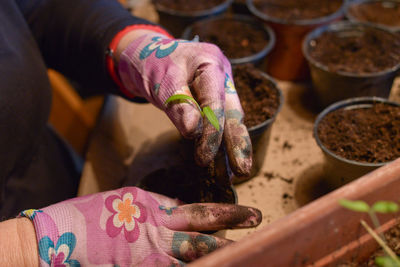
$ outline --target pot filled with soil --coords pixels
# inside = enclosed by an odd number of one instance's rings
[[[400,157],[400,104],[386,99],[374,97],[361,97],[344,100],[333,104],[320,113],[315,121],[313,134],[318,145],[322,150],[326,158],[326,167],[327,179],[334,187],[338,187],[394,160]]]
[[[345,13],[347,18],[352,21],[357,22],[362,22],[380,26],[385,28],[391,31],[400,33],[400,2],[395,0],[353,0],[347,4]]]
[[[339,22],[316,29],[307,35],[303,44],[303,51],[310,65],[311,75],[314,90],[320,102],[320,106],[325,107],[334,102],[347,98],[363,96],[376,96],[386,98],[389,96],[392,87],[393,81],[400,67],[400,39],[394,34],[382,28],[377,27],[360,23],[343,22]]]
[[[265,58],[275,45],[275,36],[271,28],[258,23],[256,20],[249,16],[241,15],[236,15],[232,16],[220,16],[215,18],[211,18],[198,21],[186,28],[183,34],[183,39],[192,39],[197,35],[200,41],[216,44],[224,53],[233,65],[246,63],[261,64]]]
[[[258,174],[263,163],[269,143],[272,126],[284,102],[283,95],[274,79],[269,76],[252,65],[249,64],[245,65],[238,65],[233,68],[233,74],[235,86],[244,112],[244,123],[248,130],[250,136],[253,149],[253,164],[250,176],[246,177],[241,177],[233,176],[232,180],[234,184],[240,183],[248,180]]]
[[[324,0],[320,1],[310,0],[247,0],[247,5],[251,13],[272,27],[276,35],[276,44],[271,54],[266,67],[266,72],[276,78],[283,80],[301,80],[308,79],[308,70],[307,63],[302,53],[302,41],[305,35],[313,29],[340,19],[344,16],[344,0]]]
[[[180,37],[185,27],[198,20],[214,16],[220,15],[226,12],[230,6],[233,0],[198,0],[194,1],[178,0],[152,0],[159,15],[159,23],[172,33],[176,37]]]

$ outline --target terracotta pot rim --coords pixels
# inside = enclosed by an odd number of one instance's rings
[[[249,135],[254,136],[261,134],[264,130],[266,130],[268,125],[272,124],[281,110],[284,102],[284,97],[282,91],[279,87],[275,79],[266,73],[260,70],[259,71],[263,77],[268,80],[274,85],[274,89],[278,92],[279,100],[280,103],[273,116],[261,123],[252,127],[248,128]]]
[[[260,11],[254,6],[253,1],[254,0],[246,0],[246,4],[251,13],[257,17],[265,21],[269,21],[274,23],[288,25],[309,26],[323,24],[338,18],[344,15],[345,6],[347,1],[348,0],[343,0],[343,2],[341,6],[338,10],[333,13],[326,16],[316,18],[312,19],[292,20],[287,20],[274,17],[268,15]]]
[[[313,131],[313,136],[316,141],[318,146],[323,150],[323,152],[338,160],[355,166],[376,167],[380,167],[394,161],[390,161],[377,163],[359,162],[361,161],[350,160],[338,155],[327,148],[322,142],[319,137],[318,132],[318,127],[322,119],[328,114],[336,110],[347,107],[354,106],[356,107],[361,106],[371,105],[371,104],[376,102],[383,103],[395,106],[400,107],[400,103],[395,102],[384,98],[372,96],[366,97],[358,97],[350,98],[336,102],[327,107],[321,112],[318,115],[315,121]]]
[[[349,1],[345,8],[345,15],[350,21],[357,22],[361,22],[358,18],[354,17],[349,11],[351,6],[352,7],[357,5],[359,6],[365,4],[375,3],[378,2],[383,3],[387,2],[394,3],[400,5],[400,2],[397,0],[352,0],[354,1]],[[400,32],[400,26],[393,26],[381,24],[373,22],[362,22],[367,24],[376,25],[385,28],[393,32]]]
[[[340,21],[333,23],[327,25],[321,26],[313,30],[307,34],[303,40],[302,47],[302,52],[309,64],[313,65],[315,67],[323,70],[330,73],[334,73],[343,76],[347,77],[360,78],[368,78],[377,77],[398,71],[400,68],[400,62],[392,67],[378,72],[361,74],[349,72],[341,71],[330,71],[327,66],[317,61],[312,57],[310,56],[309,49],[309,44],[311,40],[316,38],[325,32],[330,31],[338,31],[350,29],[358,30],[367,29],[373,29],[384,32],[391,35],[395,39],[398,37],[392,32],[382,27],[365,23],[344,21]]]
[[[196,11],[189,12],[176,10],[164,7],[161,5],[157,4],[157,2],[154,3],[156,10],[170,15],[184,17],[203,17],[219,13],[224,10],[226,9],[232,4],[233,0],[225,0],[224,2],[216,6],[209,9]]]
[[[228,58],[231,64],[234,65],[243,64],[251,62],[256,61],[266,56],[271,52],[275,45],[276,41],[276,37],[274,32],[270,26],[263,24],[259,24],[253,17],[246,15],[235,15],[228,17],[222,15],[215,17],[207,18],[197,21],[186,27],[182,35],[182,39],[188,39],[194,26],[197,25],[206,24],[214,21],[223,20],[236,20],[241,22],[250,24],[264,31],[267,39],[268,37],[268,43],[263,49],[256,53],[249,56],[238,58]]]

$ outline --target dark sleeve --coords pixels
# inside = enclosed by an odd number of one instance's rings
[[[121,94],[107,71],[105,53],[113,37],[126,26],[137,24],[151,24],[153,23],[133,16],[119,4],[118,0],[16,0],[38,44],[47,66],[58,71],[79,84],[86,94],[108,92]]]

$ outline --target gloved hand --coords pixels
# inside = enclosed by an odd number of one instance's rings
[[[127,187],[120,189],[77,198],[66,201],[38,210],[28,210],[20,213],[33,221],[38,242],[40,261],[41,266],[91,266],[95,265],[110,266],[180,266],[231,242],[225,239],[198,233],[191,231],[214,230],[226,228],[238,228],[253,227],[261,223],[261,214],[257,209],[230,204],[215,204],[211,203],[180,205],[179,201],[134,187]]]
[[[127,91],[134,95],[143,97],[156,106],[165,111],[182,135],[187,138],[196,138],[195,159],[200,166],[207,166],[215,157],[223,137],[231,169],[238,176],[245,176],[250,173],[252,160],[252,150],[251,143],[247,129],[243,122],[243,111],[233,83],[230,63],[218,47],[212,44],[183,40],[171,39],[159,33],[151,33],[147,32],[134,40],[124,49],[120,56],[118,66],[118,73],[123,85]],[[202,117],[196,105],[191,102],[177,103],[165,105],[165,101],[171,96],[177,94],[184,94],[194,97],[202,108],[208,106],[213,110],[219,120],[220,130],[216,130],[208,120]]]

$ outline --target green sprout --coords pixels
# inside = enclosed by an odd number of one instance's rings
[[[359,212],[363,212],[368,213],[376,229],[380,227],[380,223],[376,214],[377,213],[393,213],[398,211],[399,207],[397,203],[389,201],[379,201],[375,203],[370,207],[366,202],[359,200],[352,201],[346,199],[342,199],[338,201],[340,205],[350,210]],[[400,258],[387,246],[385,238],[383,234],[378,235],[364,220],[359,221],[367,231],[377,242],[384,250],[387,256],[381,257],[376,257],[375,262],[378,266],[389,267],[400,267]]]
[[[206,106],[202,109],[195,99],[194,98],[187,95],[181,94],[177,94],[169,97],[165,102],[166,105],[171,102],[174,101],[191,101],[196,105],[200,112],[202,116],[207,118],[217,131],[221,130],[220,129],[219,123],[218,119],[213,111],[210,107]]]

